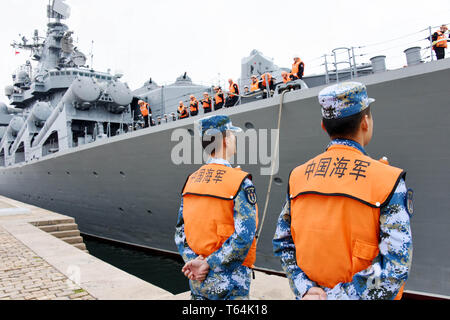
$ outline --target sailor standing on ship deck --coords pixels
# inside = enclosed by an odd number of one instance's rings
[[[175,240],[178,249],[186,264],[182,271],[190,280],[191,296],[193,300],[248,300],[250,287],[252,270],[256,257],[256,242],[255,237],[258,223],[257,208],[257,201],[255,188],[251,180],[251,175],[239,169],[232,168],[229,161],[236,152],[236,138],[233,132],[241,132],[240,128],[234,127],[227,116],[220,115],[206,118],[199,122],[200,126],[203,148],[212,155],[207,164],[189,177],[182,191],[182,200],[176,229]],[[215,149],[210,152],[211,145]]]
[[[280,257],[282,266],[288,276],[292,290],[298,299],[313,300],[359,300],[400,299],[409,273],[412,257],[412,240],[409,216],[413,213],[413,191],[407,189],[403,170],[385,164],[386,160],[376,161],[369,157],[364,148],[372,140],[373,124],[370,106],[375,100],[368,98],[365,86],[359,83],[344,83],[324,89],[318,98],[322,106],[323,122],[322,126],[328,133],[332,140],[325,153],[297,168],[291,173],[287,200],[279,219],[273,243],[275,256]]]
[[[177,110],[179,118],[180,119],[184,119],[189,118],[189,112],[187,108],[184,104],[183,101],[180,101],[179,104],[178,110]]]
[[[294,61],[290,75],[292,80],[304,79],[303,78],[305,66],[304,62],[302,61],[298,55],[295,55],[294,57]]]
[[[447,31],[449,30],[448,29],[446,25],[442,25],[439,30],[435,32],[432,36],[433,45],[433,49],[435,52],[437,59],[440,60],[445,58],[445,50],[446,50],[448,46],[448,42],[450,41]]]
[[[212,101],[208,93],[206,92],[203,94],[204,98],[201,102],[204,110],[204,114],[206,114],[212,112]]]
[[[150,126],[151,122],[151,112],[150,105],[144,101],[143,100],[139,100],[138,103],[140,107],[140,111],[144,119],[144,128],[148,128]]]
[[[216,111],[222,109],[224,105],[225,101],[224,95],[221,88],[219,87],[215,87],[214,89],[216,94],[215,97],[214,110]]]
[[[199,112],[199,103],[197,99],[196,99],[194,95],[191,95],[190,98],[190,117],[197,116]]]
[[[226,100],[226,104],[225,107],[227,108],[234,107],[239,100],[240,90],[239,91],[239,86],[231,79],[229,79],[229,91],[228,96]]]

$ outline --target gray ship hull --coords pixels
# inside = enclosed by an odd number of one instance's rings
[[[170,156],[176,142],[170,142],[173,130],[179,128],[193,129],[194,118],[136,132],[83,146],[28,164],[0,169],[0,193],[11,198],[75,217],[83,233],[176,253],[174,234],[180,200],[180,191],[188,175],[200,165],[173,165]],[[412,220],[414,243],[413,267],[406,290],[450,296],[450,198],[450,151],[448,140],[450,126],[448,79],[450,79],[450,59],[360,78],[368,87],[369,95],[378,100],[373,108],[375,136],[367,151],[375,158],[388,157],[391,164],[407,171],[407,185],[415,190],[415,214]],[[320,127],[320,114],[317,96],[322,87],[286,94],[282,114],[280,144],[280,168],[277,183],[273,184],[268,211],[259,244],[256,266],[281,272],[280,261],[272,255],[272,241],[277,220],[286,197],[288,178],[291,170],[324,150],[329,141]],[[277,129],[280,96],[222,111],[231,116],[234,124],[244,127],[250,123],[257,129]],[[266,198],[270,176],[260,176],[260,165],[241,166],[253,174],[261,210]]]

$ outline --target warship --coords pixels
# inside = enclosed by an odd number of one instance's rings
[[[10,104],[0,103],[0,194],[11,198],[76,218],[83,234],[159,251],[168,254],[177,254],[174,233],[181,197],[180,192],[188,175],[198,169],[201,162],[176,163],[170,158],[180,141],[174,133],[183,130],[189,133],[189,142],[194,150],[197,136],[194,126],[199,117],[179,120],[172,116],[180,100],[187,101],[190,94],[201,97],[204,92],[212,93],[212,87],[195,85],[187,74],[182,74],[173,85],[160,86],[150,78],[140,89],[132,90],[121,79],[123,75],[96,71],[87,65],[87,56],[74,46],[73,32],[62,22],[70,16],[70,7],[61,0],[55,0],[47,7],[48,21],[46,38],[41,38],[36,30],[32,42],[25,38],[12,44],[13,48],[29,50],[35,65],[28,61],[12,75],[12,84],[4,89]],[[290,171],[324,150],[329,141],[321,129],[317,95],[328,84],[354,78],[368,86],[369,95],[377,100],[373,112],[377,132],[367,151],[375,158],[388,157],[392,165],[407,170],[407,185],[415,190],[415,213],[412,219],[414,246],[413,266],[405,291],[429,297],[450,297],[450,197],[449,98],[450,59],[425,62],[420,54],[428,48],[412,47],[405,51],[408,65],[397,70],[387,70],[384,56],[373,57],[370,64],[357,65],[351,55],[351,49],[343,48],[350,54],[341,70],[337,58],[325,73],[287,84],[275,84],[273,92],[258,92],[240,96],[236,107],[219,110],[221,114],[230,116],[234,124],[248,130],[274,130],[276,143],[269,164],[269,174],[263,174],[259,162],[240,165],[251,174],[257,189],[262,219],[256,262],[257,269],[269,272],[282,273],[280,262],[272,254],[272,240],[280,212],[285,199]],[[277,79],[283,70],[255,49],[242,63],[241,87],[249,84],[251,75],[270,72]],[[145,129],[138,108],[139,99],[150,103],[153,119],[162,118],[162,122]],[[279,163],[279,170],[274,169],[275,157]],[[246,160],[253,156],[246,153]]]

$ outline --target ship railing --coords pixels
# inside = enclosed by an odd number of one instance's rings
[[[326,54],[312,59],[304,58],[307,73],[305,77],[309,75],[325,75],[325,83],[337,82],[348,79],[353,79],[369,73],[374,73],[372,58],[382,55],[385,55],[388,61],[385,71],[403,68],[408,66],[408,64],[405,50],[416,47],[419,48],[418,52],[420,56],[418,63],[426,63],[437,59],[436,58],[433,48],[432,34],[442,25],[430,26],[421,30],[383,41],[362,46],[341,47],[333,50],[331,54]],[[189,95],[197,96],[200,91],[187,94],[181,95],[162,102],[163,104],[172,105],[177,105],[181,99],[184,103],[189,103]],[[237,105],[243,103],[243,97],[248,98],[250,95],[239,95],[239,101]],[[220,82],[220,75],[216,82]],[[267,98],[272,97],[268,93]],[[215,93],[210,89],[212,95]]]
[[[165,101],[165,104],[178,106],[179,102],[179,101],[183,101],[183,103],[189,103],[190,101],[190,96],[193,95],[197,98],[205,92],[205,91],[204,87],[203,89],[195,91],[191,93],[185,94],[175,97],[169,99]]]
[[[310,59],[305,59],[307,72],[306,76],[325,74],[325,83],[338,82],[343,79],[339,76],[343,73],[346,73],[346,78],[350,77],[352,79],[360,76],[358,69],[362,64],[372,64],[371,59],[377,56],[385,55],[387,59],[387,69],[391,70],[403,68],[407,65],[405,52],[400,53],[398,52],[414,47],[420,47],[421,62],[426,63],[437,59],[433,49],[434,44],[432,40],[432,36],[441,25],[436,26],[430,26],[421,30],[387,40],[356,47],[343,47],[334,49],[331,54],[327,54]],[[339,68],[345,64],[345,68]]]

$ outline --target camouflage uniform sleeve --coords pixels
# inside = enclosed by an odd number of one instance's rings
[[[312,287],[316,287],[317,285],[309,279],[305,273],[301,270],[297,264],[296,257],[296,251],[291,232],[291,206],[289,196],[278,220],[276,232],[273,241],[273,247],[275,256],[280,258],[282,267],[286,274],[289,280],[290,286],[297,299],[300,300]]]
[[[186,263],[189,261],[196,259],[198,257],[189,246],[187,242],[184,230],[183,206],[183,201],[182,199],[181,204],[179,211],[178,220],[176,228],[175,237],[175,242],[177,246],[179,252],[183,259]]]
[[[231,237],[224,243],[220,249],[208,257],[207,260],[211,270],[215,272],[230,272],[241,266],[246,258],[255,238],[256,232],[256,217],[257,213],[256,206],[248,202],[245,190],[248,188],[253,187],[253,183],[248,179],[246,179],[238,194],[238,195],[234,201],[234,221],[235,231]]]
[[[329,300],[393,300],[406,281],[411,267],[413,246],[410,224],[410,216],[406,208],[406,198],[407,188],[404,180],[401,180],[389,205],[381,210],[380,221],[380,240],[379,247],[380,253],[375,259],[370,267],[354,276],[352,282],[339,284],[333,289],[323,288],[327,293]]]

